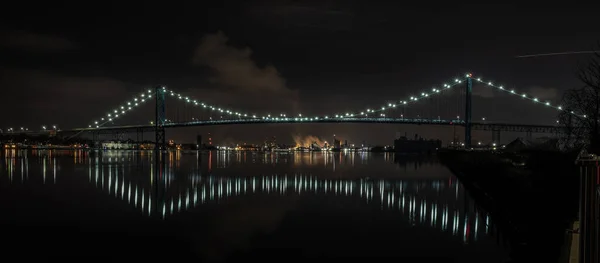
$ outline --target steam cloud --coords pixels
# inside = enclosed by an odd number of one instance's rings
[[[323,147],[324,143],[325,145],[326,140],[322,140],[322,139],[316,136],[310,135],[306,136],[302,136],[297,134],[292,136],[294,141],[296,145],[296,147],[310,147],[312,143],[316,143],[319,147]],[[326,141],[330,144],[334,142],[330,142]]]
[[[292,136],[293,139],[296,145],[296,147],[309,147],[314,143],[316,143],[319,147],[323,147],[325,143],[328,143],[328,145],[332,145],[334,142],[333,143],[333,138],[330,140],[325,140],[320,138],[320,137],[312,135],[303,136],[298,134]],[[343,141],[344,141],[344,139],[338,136],[336,136],[336,140]]]

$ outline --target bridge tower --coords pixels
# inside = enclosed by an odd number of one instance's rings
[[[165,100],[165,92],[167,91],[160,86],[155,87],[155,99],[156,103],[155,112],[155,149],[161,151],[166,149],[166,143],[165,130],[164,126],[166,121]]]
[[[465,119],[464,117],[465,123],[465,140],[464,144],[466,149],[470,149],[471,147],[471,126],[472,114],[471,116],[472,110],[471,100],[472,94],[472,74],[468,72],[466,80],[465,103]]]

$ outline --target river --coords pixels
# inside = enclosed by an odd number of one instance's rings
[[[253,259],[293,261],[297,259],[345,259],[360,258],[378,261],[391,258],[446,262],[506,262],[509,254],[488,215],[479,209],[453,174],[433,157],[396,156],[392,153],[334,153],[182,152],[171,152],[165,156],[164,167],[156,169],[153,152],[121,151],[51,151],[3,150],[0,160],[0,203],[3,238],[7,243],[3,245],[4,257],[26,259],[70,258],[81,257],[136,260],[151,259],[196,259],[207,262],[230,262]]]

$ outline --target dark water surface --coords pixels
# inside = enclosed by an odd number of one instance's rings
[[[197,262],[260,260],[288,262],[294,260],[333,258],[337,259],[366,258],[371,262],[388,261],[389,257],[429,262],[506,262],[507,251],[498,242],[492,222],[484,212],[480,211],[451,172],[433,158],[415,157],[395,157],[389,153],[269,153],[235,152],[169,153],[164,171],[157,171],[153,164],[152,152],[114,151],[95,152],[79,151],[31,151],[3,150],[0,162],[0,206],[4,257],[24,260],[77,257],[79,261],[101,258],[139,260],[165,259],[170,260],[193,259]]]

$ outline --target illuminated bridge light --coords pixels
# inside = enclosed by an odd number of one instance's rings
[[[391,108],[395,108],[399,105],[406,105],[408,101],[415,102],[419,101],[419,98],[423,98],[440,93],[442,90],[435,87],[431,87],[432,93],[428,94],[424,92],[418,97],[411,96],[409,100],[401,100],[396,103],[386,103],[383,105],[388,105],[375,110],[368,109],[366,111],[360,111],[360,115],[367,116],[367,113],[383,111]],[[139,106],[138,101],[145,102],[146,98],[150,98],[151,94],[153,93],[153,89],[149,89],[147,94],[143,92],[138,97],[134,97],[133,100],[126,101],[126,106],[118,106],[118,110],[114,110],[107,115],[110,119],[117,118],[119,114],[124,115],[127,110],[132,110],[132,106]],[[183,95],[167,89],[163,85],[162,89],[166,94],[167,92],[173,96],[175,95],[180,99],[185,98],[186,101],[181,103],[186,103],[193,102],[196,106],[199,102],[204,108],[209,108],[212,110],[218,109],[221,113],[225,111],[232,115],[242,116],[247,117],[248,115],[238,111],[227,110],[200,102],[192,97],[184,96]],[[525,94],[519,94],[522,98],[526,98],[535,102],[540,102],[550,107],[553,107],[559,110],[563,110],[562,106],[552,106],[551,101],[542,102],[537,98],[533,98],[529,97]],[[344,115],[336,114],[336,118],[343,118],[345,122],[348,117],[355,117],[358,113],[349,112]],[[453,80],[455,84],[450,85],[446,83],[441,85],[445,88],[449,88],[456,85],[465,79],[457,78]],[[313,118],[299,118],[298,121],[308,121],[319,120],[318,116]],[[283,112],[280,118],[275,119],[276,121],[287,120],[287,119]],[[491,81],[486,83],[501,90],[506,90],[501,86],[494,86]],[[101,126],[105,124],[105,122],[99,123],[94,120],[93,125]],[[237,121],[231,120],[222,120],[218,122],[229,122],[234,123]],[[470,78],[472,77],[471,73],[467,73],[465,78]],[[514,89],[509,91],[512,94],[518,94]],[[328,119],[328,115],[321,118]],[[476,81],[481,81],[481,78],[477,78]],[[265,119],[271,119],[270,115]],[[300,113],[298,117],[303,117]],[[252,118],[257,118],[255,114]],[[114,112],[114,116],[110,114]],[[576,114],[573,111],[572,114]],[[579,114],[578,116],[584,116]]]

